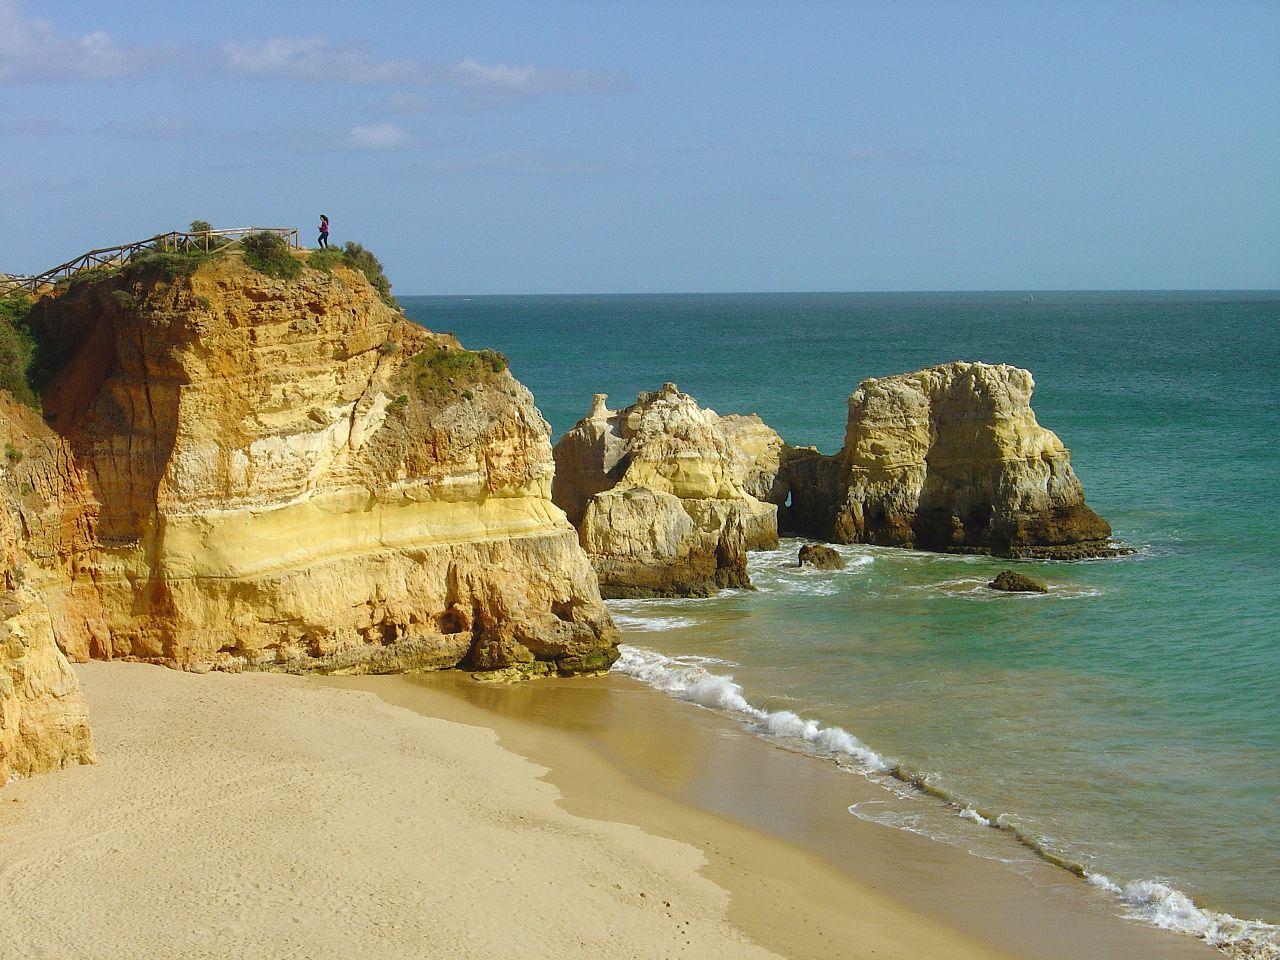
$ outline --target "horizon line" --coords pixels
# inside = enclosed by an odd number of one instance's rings
[[[1001,293],[1016,294],[1095,293],[1268,293],[1280,295],[1279,287],[1095,287],[1031,288],[951,288],[832,290],[762,290],[586,291],[482,293],[474,292],[427,293],[396,293],[396,297],[577,297],[600,296],[703,296],[780,295],[911,294]]]

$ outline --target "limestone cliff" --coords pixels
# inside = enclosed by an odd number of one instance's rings
[[[717,588],[749,586],[745,551],[777,546],[776,507],[753,496],[747,488],[766,489],[772,481],[758,477],[757,462],[768,457],[764,424],[734,420],[728,430],[716,412],[703,409],[669,382],[660,391],[640,394],[635,404],[617,412],[607,410],[604,395],[596,395],[591,412],[561,439],[555,447],[556,471],[552,497],[574,522],[606,596],[633,597],[706,595]],[[734,441],[739,435],[752,437],[748,454]]]
[[[74,523],[63,529],[61,519],[77,511],[66,509],[66,485],[57,481],[60,445],[31,410],[22,407],[0,391],[0,437],[5,453],[0,465],[0,763],[0,788],[12,776],[27,776],[94,759],[85,703],[75,674],[55,642],[53,618],[42,594],[35,588],[36,570],[26,549],[33,536],[43,546],[55,545],[64,534],[75,537]]]
[[[1071,466],[1067,449],[1054,433],[1040,426],[1029,404],[1034,384],[1030,372],[1007,365],[953,362],[908,374],[864,381],[850,397],[844,447],[832,458],[809,449],[789,450],[783,456],[791,505],[784,512],[784,526],[808,535],[845,543],[860,542],[943,551],[979,552],[1018,557],[1079,558],[1111,554],[1109,525],[1084,503],[1084,491]]]
[[[91,538],[42,551],[40,575],[50,596],[92,595],[93,605],[78,614],[91,628],[59,630],[59,640],[73,657],[137,658],[192,669],[252,667],[383,671],[463,665],[487,670],[537,662],[564,672],[600,669],[615,657],[615,632],[573,529],[550,499],[552,460],[548,426],[498,354],[465,352],[452,337],[425,332],[383,302],[362,274],[339,264],[279,280],[251,270],[238,254],[226,254],[185,272],[152,264],[80,283],[36,306],[29,319],[58,370],[44,396],[46,418],[65,443],[71,471],[84,483]]]

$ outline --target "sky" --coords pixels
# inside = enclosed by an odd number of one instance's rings
[[[90,248],[138,239],[204,219],[218,226],[297,225],[311,244],[320,212],[330,215],[335,243],[358,240],[379,254],[399,294],[1035,289],[1280,288],[1280,2],[1255,2],[732,2],[376,2],[29,2],[0,0],[0,271],[39,272]]]

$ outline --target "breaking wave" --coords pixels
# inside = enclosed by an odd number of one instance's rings
[[[843,728],[824,724],[789,710],[766,710],[751,703],[731,676],[708,671],[709,666],[734,664],[702,656],[671,656],[623,643],[613,670],[642,682],[673,697],[733,717],[762,738],[797,751],[835,760],[843,767],[886,785],[901,797],[903,789],[942,801],[961,820],[1005,833],[1040,858],[1070,872],[1120,899],[1127,917],[1198,938],[1234,957],[1252,960],[1280,960],[1280,926],[1259,920],[1245,920],[1199,907],[1186,894],[1159,880],[1138,880],[1120,884],[1057,851],[1051,843],[1023,827],[1010,815],[992,812],[939,786],[935,779],[881,755]],[[852,805],[848,812],[862,819],[942,840],[950,840],[925,830],[919,814],[859,810],[866,803]]]

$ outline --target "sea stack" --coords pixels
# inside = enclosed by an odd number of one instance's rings
[[[601,591],[606,597],[652,597],[705,596],[719,588],[749,586],[745,551],[777,546],[776,507],[752,495],[747,486],[762,490],[767,483],[755,466],[771,445],[756,425],[734,421],[729,432],[716,412],[699,407],[694,399],[669,382],[658,391],[639,394],[636,403],[616,413],[607,409],[604,395],[595,395],[591,412],[560,439],[555,448],[556,471],[552,497],[578,529],[580,540],[598,574]],[[754,456],[745,453],[731,437],[743,432],[755,434]]]
[[[28,321],[51,365],[43,402],[54,449],[48,472],[78,484],[78,496],[63,506],[56,540],[34,545],[31,578],[48,597],[58,642],[70,658],[130,658],[194,670],[247,668],[360,672],[454,667],[571,673],[604,669],[616,658],[616,634],[574,530],[550,499],[553,464],[548,426],[498,353],[465,351],[452,336],[433,334],[409,322],[361,270],[332,259],[314,270],[305,258],[289,277],[266,275],[233,250],[199,259],[160,256],[88,276],[35,304]]]
[[[1112,555],[1110,525],[1085,504],[1084,491],[1071,466],[1068,450],[1054,433],[1038,424],[1030,403],[1034,382],[1029,371],[1007,365],[953,362],[907,374],[864,381],[850,397],[844,447],[833,457],[822,456],[811,449],[787,450],[784,465],[791,502],[782,515],[784,528],[818,538],[843,543],[866,543],[949,552],[990,553],[998,556],[1073,559]]]

